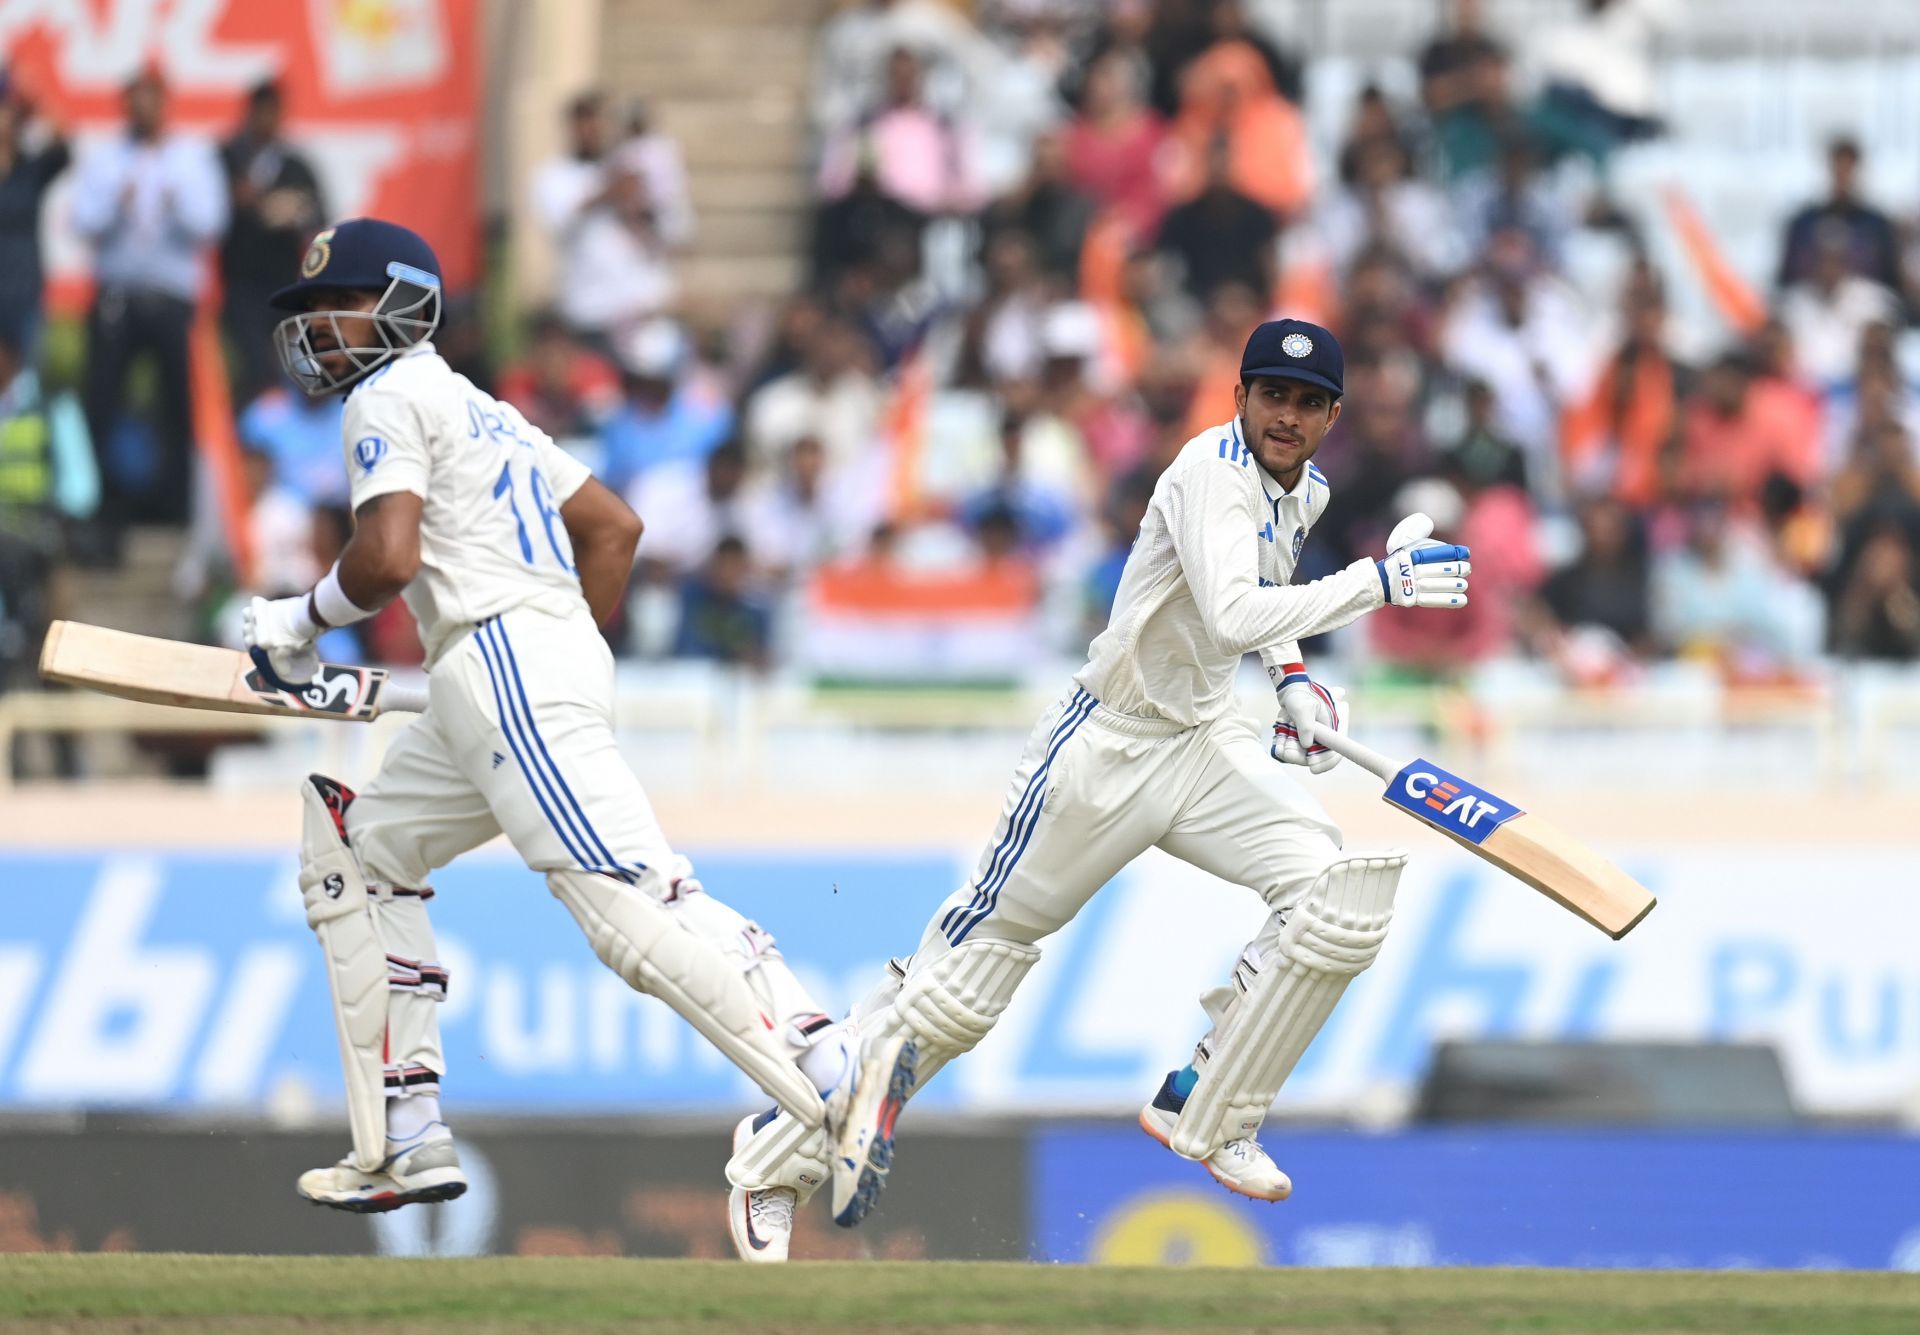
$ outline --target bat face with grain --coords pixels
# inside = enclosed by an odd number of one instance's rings
[[[1587,845],[1535,815],[1426,759],[1417,759],[1401,769],[1388,783],[1382,799],[1434,828],[1543,893],[1615,939],[1620,939],[1651,912],[1657,901],[1649,891]]]
[[[69,621],[55,621],[49,629],[38,665],[43,678],[143,702],[226,712],[365,722],[381,713],[389,673],[384,669],[323,663],[311,684],[298,692],[281,691],[266,684],[247,655],[234,650],[155,638]],[[401,707],[390,699],[385,708]]]

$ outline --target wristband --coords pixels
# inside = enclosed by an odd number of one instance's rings
[[[337,562],[313,589],[311,595],[312,607],[325,628],[353,624],[371,617],[375,613],[361,608],[350,600],[340,586]]]

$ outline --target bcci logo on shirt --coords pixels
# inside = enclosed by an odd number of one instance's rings
[[[1520,809],[1423,758],[1402,769],[1384,794],[1389,802],[1465,842],[1478,845],[1504,823],[1521,813]]]
[[[364,474],[370,474],[386,454],[388,447],[383,438],[376,436],[361,438],[353,447],[354,458]]]
[[[1291,541],[1291,559],[1297,566],[1307,535],[1307,531],[1304,525],[1296,528]]]

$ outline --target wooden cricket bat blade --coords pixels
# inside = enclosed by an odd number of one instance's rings
[[[386,669],[322,663],[312,682],[297,692],[279,690],[264,682],[248,655],[231,649],[161,639],[70,621],[54,621],[48,630],[38,666],[43,678],[141,702],[212,711],[286,717],[295,716],[342,721],[367,721],[389,710],[425,710],[425,693],[390,686]]]
[[[1382,799],[1447,835],[1485,860],[1497,865],[1617,940],[1644,919],[1657,903],[1653,894],[1589,846],[1541,818],[1430,761],[1416,758],[1390,778]]]

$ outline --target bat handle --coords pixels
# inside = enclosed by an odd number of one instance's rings
[[[1399,763],[1363,744],[1346,733],[1327,729],[1315,729],[1314,744],[1325,746],[1349,761],[1371,772],[1384,781],[1390,782],[1402,767]]]
[[[382,689],[378,701],[380,714],[399,712],[419,714],[427,711],[430,700],[429,689],[400,686],[389,680]]]

